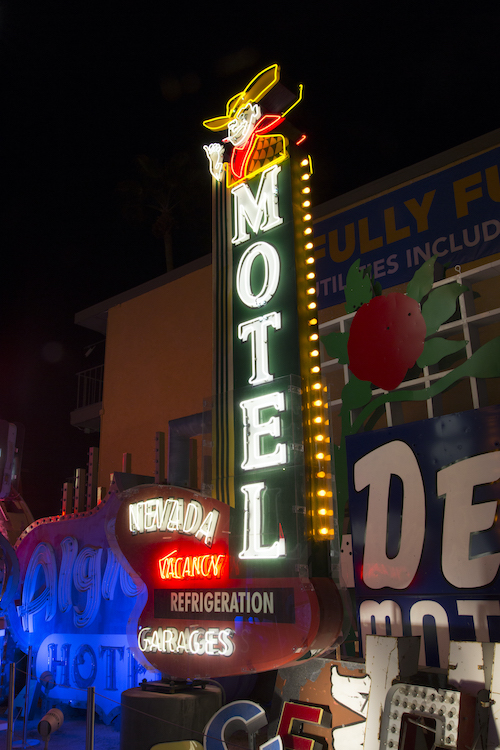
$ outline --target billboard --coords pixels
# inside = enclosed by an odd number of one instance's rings
[[[409,281],[418,267],[435,255],[442,264],[459,265],[500,252],[500,182],[499,177],[500,147],[495,147],[430,173],[421,176],[317,219],[314,225],[318,304],[319,309],[342,303],[348,269],[356,260],[360,260],[360,268],[371,265],[374,279],[385,289]]]
[[[381,635],[422,635],[420,665],[446,667],[450,640],[491,642],[500,641],[500,523],[498,515],[500,496],[500,405],[455,414],[348,437],[346,441],[355,584],[361,639],[364,645],[367,634],[374,632]]]

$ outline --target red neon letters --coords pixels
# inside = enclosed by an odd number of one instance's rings
[[[224,554],[213,555],[174,557],[177,550],[173,550],[158,561],[161,578],[165,580],[174,579],[180,580],[188,578],[220,578],[222,569],[228,556]]]

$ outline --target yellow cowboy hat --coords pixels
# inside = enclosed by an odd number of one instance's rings
[[[280,75],[280,69],[278,65],[274,64],[263,70],[252,79],[243,91],[231,98],[226,105],[226,115],[209,119],[203,122],[203,125],[209,129],[215,131],[226,129],[230,121],[236,118],[241,110],[250,102],[259,102],[269,90],[279,81]]]

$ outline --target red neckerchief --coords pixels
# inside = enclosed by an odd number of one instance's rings
[[[238,180],[244,177],[246,172],[246,168],[250,159],[256,140],[260,137],[268,133],[284,121],[284,117],[280,115],[263,115],[257,122],[251,135],[245,144],[239,148],[234,146],[231,154],[230,165],[231,172],[234,178]]]

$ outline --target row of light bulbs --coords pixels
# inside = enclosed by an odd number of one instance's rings
[[[309,354],[311,364],[307,378],[306,389],[309,393],[309,411],[312,428],[310,432],[313,443],[313,465],[311,469],[312,486],[311,491],[312,535],[319,538],[332,538],[334,533],[333,525],[332,492],[330,487],[331,473],[324,470],[331,467],[331,457],[329,449],[330,440],[323,427],[329,427],[326,412],[328,405],[323,398],[324,390],[321,381],[321,375],[317,310],[316,292],[313,249],[314,251],[311,205],[311,190],[309,182],[312,174],[312,167],[310,156],[300,161],[301,172],[300,177],[302,183],[301,192],[301,206],[304,211],[302,218],[304,226],[306,276],[307,286],[306,291],[310,349]]]

